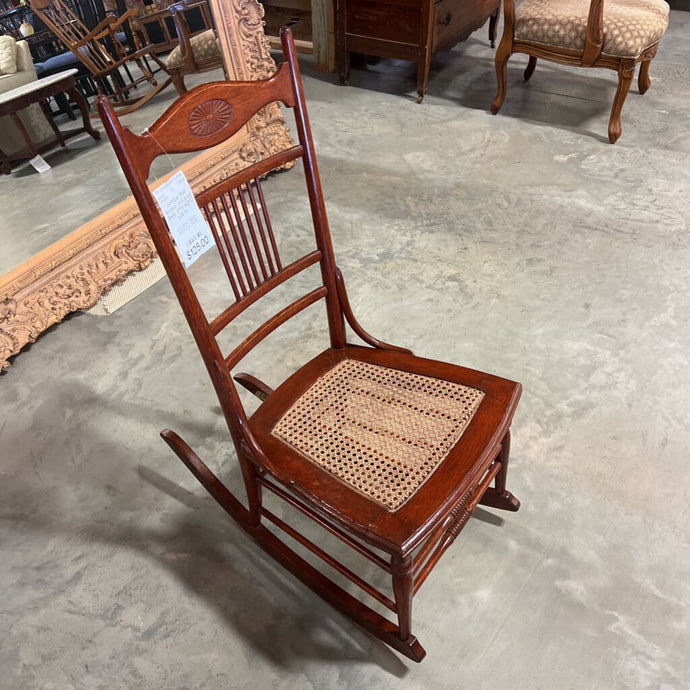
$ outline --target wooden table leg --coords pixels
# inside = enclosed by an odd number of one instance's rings
[[[32,156],[32,158],[37,156],[38,152],[29,134],[19,116],[17,112],[11,112],[10,116],[15,123],[17,127],[22,135]]]
[[[61,146],[66,146],[65,140],[62,134],[58,128],[54,120],[53,115],[46,101],[42,100],[40,103],[40,106],[46,118],[51,126],[56,137]]]
[[[92,127],[89,115],[87,101],[74,85],[64,91],[77,105],[82,116],[84,130],[96,140],[100,139],[100,133]]]
[[[0,173],[5,174],[10,174],[11,170],[11,160],[0,148]]]

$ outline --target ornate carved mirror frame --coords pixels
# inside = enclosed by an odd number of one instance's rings
[[[72,312],[93,306],[101,295],[132,272],[146,268],[155,256],[153,243],[139,216],[134,200],[130,197],[31,258],[0,278],[0,370],[8,366],[7,360],[28,343],[34,342],[40,334]],[[263,7],[255,0],[210,0],[229,78],[235,80],[251,80],[269,77],[276,70],[263,29]],[[220,176],[293,145],[277,102],[269,106],[248,123],[246,127],[228,142],[181,165],[194,189],[203,189],[214,183]]]

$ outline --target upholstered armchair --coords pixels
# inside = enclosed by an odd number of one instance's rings
[[[174,85],[180,96],[186,92],[184,81],[184,75],[216,69],[223,66],[223,56],[206,0],[199,2],[184,0],[169,6],[169,10],[173,19],[179,43],[170,53],[166,60],[166,68],[170,74]],[[187,11],[195,11],[200,12],[207,29],[193,36],[185,15]]]
[[[614,144],[621,135],[621,111],[632,81],[637,63],[641,63],[638,80],[640,94],[644,94],[650,86],[649,72],[650,64],[656,53],[659,41],[668,26],[669,5],[663,0],[525,0],[516,7],[515,0],[504,0],[505,14],[504,32],[495,59],[498,84],[498,92],[490,108],[495,115],[504,102],[507,82],[507,61],[513,53],[524,53],[530,56],[524,75],[525,82],[533,75],[538,58],[568,65],[612,69],[618,72],[618,84],[611,112],[608,131],[609,140]]]
[[[36,80],[37,76],[32,60],[28,43],[24,41],[17,41],[15,51],[15,65],[16,71],[11,71],[12,67],[7,68],[6,73],[0,73],[0,93],[5,93],[17,87],[22,86]],[[43,112],[38,104],[33,104],[17,113],[35,144],[39,146],[54,135],[51,126]],[[25,141],[16,125],[9,116],[5,116],[0,119],[0,148],[5,154],[10,155],[15,153],[26,147]],[[8,45],[10,37],[4,36],[3,38]]]

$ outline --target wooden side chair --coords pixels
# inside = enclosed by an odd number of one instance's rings
[[[498,92],[491,105],[491,112],[496,114],[504,102],[507,85],[507,61],[513,53],[524,53],[530,56],[524,75],[525,81],[529,80],[535,69],[538,58],[568,65],[587,67],[600,67],[615,70],[618,74],[618,85],[611,112],[608,130],[609,141],[614,144],[621,135],[621,111],[632,81],[637,63],[641,63],[638,81],[640,93],[644,94],[650,86],[649,71],[651,61],[656,54],[659,41],[668,26],[669,6],[664,0],[525,0],[516,7],[513,0],[504,0],[504,31],[495,59],[498,87]]]
[[[246,507],[175,432],[166,429],[161,436],[218,503],[271,556],[341,612],[410,659],[420,662],[426,653],[411,631],[411,608],[414,595],[467,522],[478,503],[515,512],[520,504],[506,488],[511,423],[521,392],[520,384],[490,374],[415,356],[408,350],[371,337],[355,319],[335,260],[292,34],[284,27],[281,38],[286,61],[269,80],[204,83],[182,96],[140,136],[123,127],[106,98],[98,101],[101,118],[179,300],[217,394],[237,455],[246,491]],[[223,275],[227,274],[229,305],[208,316],[147,184],[152,161],[161,154],[196,151],[217,145],[235,133],[261,109],[275,100],[294,110],[299,143],[218,180],[196,195],[196,201],[211,230]],[[330,345],[274,389],[251,374],[236,371],[243,358],[276,329],[314,303],[324,303]],[[302,256],[285,264],[279,234],[274,232],[261,178],[291,161],[302,161],[314,235]],[[304,515],[390,576],[391,591],[383,592],[267,506],[265,499],[284,501],[283,511]],[[305,280],[314,266],[313,287],[248,333],[234,349],[226,351],[219,340],[239,315],[291,279]],[[276,536],[284,532],[362,590],[373,602],[364,604]],[[238,385],[250,390],[263,402],[250,416],[241,403]],[[346,324],[366,345],[351,344],[346,333]],[[387,610],[396,615],[394,621],[382,614]]]
[[[68,0],[29,0],[32,10],[90,72],[101,93],[107,94],[122,116],[142,106],[171,83],[163,64],[149,46],[137,46],[133,52],[123,44],[119,36],[128,22],[136,16],[136,11],[130,9],[118,18],[109,15],[90,30],[82,21]],[[129,63],[135,63],[142,75],[126,84],[119,72],[120,67],[127,68]],[[159,67],[156,73],[162,71],[167,78],[162,82],[158,82],[146,61],[150,57]],[[151,88],[139,98],[130,98],[130,91],[143,83],[148,83]]]
[[[201,72],[223,67],[223,57],[218,38],[213,27],[213,21],[206,0],[199,2],[181,2],[173,4],[168,8],[173,19],[179,43],[171,52],[166,60],[166,68],[170,74],[176,89],[180,95],[185,94],[184,75]],[[191,33],[186,14],[195,10],[200,12],[205,24],[209,28],[195,35]]]

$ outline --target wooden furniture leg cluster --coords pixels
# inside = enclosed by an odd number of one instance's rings
[[[131,53],[120,40],[118,34],[136,15],[135,10],[129,10],[118,18],[109,15],[91,30],[79,19],[69,0],[30,0],[31,8],[90,72],[101,93],[108,95],[121,114],[126,114],[142,106],[171,83],[163,64],[157,56],[152,46],[139,46]],[[127,71],[129,62],[136,64],[141,75],[127,85],[118,70],[122,67]],[[131,91],[144,82],[150,86],[147,92],[137,98],[130,98]],[[162,71],[167,78],[160,83],[153,75]],[[159,68],[153,72],[149,67],[148,58]]]
[[[432,55],[440,51],[449,50],[457,43],[468,38],[470,34],[489,20],[489,39],[493,48],[495,44],[496,26],[500,10],[500,0],[337,0],[338,61],[341,80],[345,83],[349,81],[350,53],[354,52],[386,58],[393,58],[417,62],[417,102],[421,103],[426,93]]]
[[[621,112],[635,73],[636,65],[641,64],[638,81],[640,94],[644,94],[650,86],[649,71],[651,61],[656,55],[658,43],[668,24],[669,5],[663,0],[605,0],[590,0],[590,3],[577,3],[572,0],[525,0],[516,9],[514,0],[505,0],[504,32],[495,59],[498,91],[490,109],[495,115],[504,103],[507,87],[507,61],[513,53],[524,53],[530,57],[523,79],[527,82],[532,76],[539,58],[566,65],[612,69],[618,73],[618,84],[611,111],[607,136],[612,144],[622,135]]]
[[[97,108],[181,305],[215,389],[236,450],[246,492],[246,507],[175,432],[166,429],[161,436],[227,513],[270,555],[345,615],[409,658],[419,662],[426,653],[412,631],[412,599],[479,503],[515,512],[520,504],[506,488],[511,423],[521,392],[520,384],[479,371],[415,356],[408,350],[382,342],[365,332],[352,313],[342,274],[336,266],[294,45],[288,29],[280,33],[286,60],[271,78],[255,82],[220,82],[204,84],[183,95],[140,136],[122,127],[109,101],[101,97]],[[215,146],[234,134],[258,111],[275,100],[294,110],[299,143],[227,175],[195,196],[215,241],[217,260],[228,280],[229,305],[216,314],[207,316],[147,183],[151,162],[162,154],[187,152]],[[330,346],[275,388],[236,368],[247,354],[280,326],[316,302],[325,305]],[[314,234],[303,256],[285,264],[267,205],[268,192],[261,178],[291,161],[302,163]],[[266,495],[280,499],[391,576],[391,592],[382,592],[267,506]],[[315,287],[280,309],[227,353],[218,339],[243,312],[298,275],[305,279],[311,274]],[[372,605],[355,597],[290,547],[278,534],[288,535],[372,598]],[[250,417],[241,403],[238,386],[246,388],[263,402]],[[365,346],[348,343],[345,323],[365,342]],[[393,612],[394,621],[382,614]]]
[[[100,139],[100,133],[93,129],[90,121],[87,102],[76,87],[74,78],[78,70],[73,69],[31,82],[0,95],[0,116],[8,115],[12,117],[26,144],[26,150],[7,155],[0,149],[0,171],[5,174],[9,174],[11,169],[11,161],[33,157],[58,144],[64,147],[68,139],[86,132],[95,140]],[[40,103],[56,137],[37,148],[17,113],[33,103]],[[45,99],[65,93],[78,105],[82,118],[82,126],[65,131],[59,131]]]

